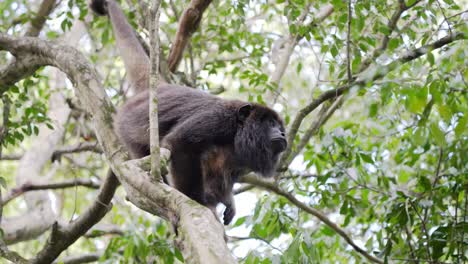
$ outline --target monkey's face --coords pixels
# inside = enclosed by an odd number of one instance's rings
[[[278,155],[283,152],[284,152],[287,146],[287,142],[285,134],[283,124],[274,119],[269,119],[268,122],[269,138],[271,143],[271,147],[274,155]]]
[[[236,134],[234,143],[236,156],[241,165],[249,169],[266,177],[272,176],[281,153],[286,149],[287,143],[284,126],[282,122],[274,111],[265,107],[256,105],[250,107],[248,110],[244,107],[240,108],[241,120]]]

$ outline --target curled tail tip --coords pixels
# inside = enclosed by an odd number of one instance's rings
[[[107,15],[107,0],[91,0],[90,4],[90,8],[97,14],[102,16]]]

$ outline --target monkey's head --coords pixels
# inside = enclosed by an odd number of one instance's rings
[[[238,122],[238,127],[234,142],[234,147],[237,161],[243,166],[265,177],[271,177],[274,172],[281,153],[287,148],[287,142],[283,122],[275,111],[267,107],[256,104],[244,104],[238,108],[237,116]]]

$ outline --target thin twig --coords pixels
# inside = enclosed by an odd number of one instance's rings
[[[428,230],[427,230],[425,221],[421,215],[418,211],[413,201],[409,200],[409,202],[411,206],[421,222],[421,226],[423,231],[423,233],[426,238],[426,240],[429,240],[430,236]],[[431,253],[430,252],[429,243],[426,243],[426,247],[425,248],[427,257],[430,263],[432,263]]]
[[[97,142],[82,142],[75,145],[62,147],[55,150],[52,156],[54,159],[58,159],[61,155],[65,154],[78,153],[87,151],[91,151],[97,153],[102,153],[102,151],[100,147]],[[10,155],[5,155],[0,158],[0,160],[19,160],[24,155],[22,154],[8,154]]]
[[[151,65],[150,70],[150,75],[148,87],[150,87],[149,105],[150,139],[151,165],[151,173],[152,179],[163,182],[162,181],[160,166],[160,156],[159,137],[158,114],[158,96],[157,89],[160,81],[159,66],[159,49],[160,45],[159,36],[159,26],[160,8],[161,0],[153,1],[150,13],[151,20],[150,23],[150,61]]]
[[[89,179],[75,179],[73,180],[69,180],[61,182],[40,184],[42,183],[26,183],[18,187],[13,189],[4,197],[3,201],[3,205],[6,205],[14,199],[27,192],[33,191],[44,190],[53,190],[71,188],[78,186],[86,187],[93,189],[98,189],[101,185]]]
[[[242,186],[238,188],[233,191],[234,195],[236,195],[250,190],[256,187],[253,185],[248,184],[243,186]]]
[[[279,248],[274,246],[267,240],[260,237],[242,237],[232,236],[228,236],[229,242],[235,242],[247,240],[258,240],[266,244],[273,249],[278,251],[279,253],[284,254],[284,252]]]
[[[348,83],[349,85],[352,81],[351,59],[350,51],[351,41],[351,29],[352,11],[352,7],[351,0],[348,0],[348,12],[347,31],[347,40],[346,44],[347,62],[347,71]]]

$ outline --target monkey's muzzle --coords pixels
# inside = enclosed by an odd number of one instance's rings
[[[279,153],[284,152],[287,146],[287,142],[285,138],[283,137],[272,138],[272,146],[274,153]]]

